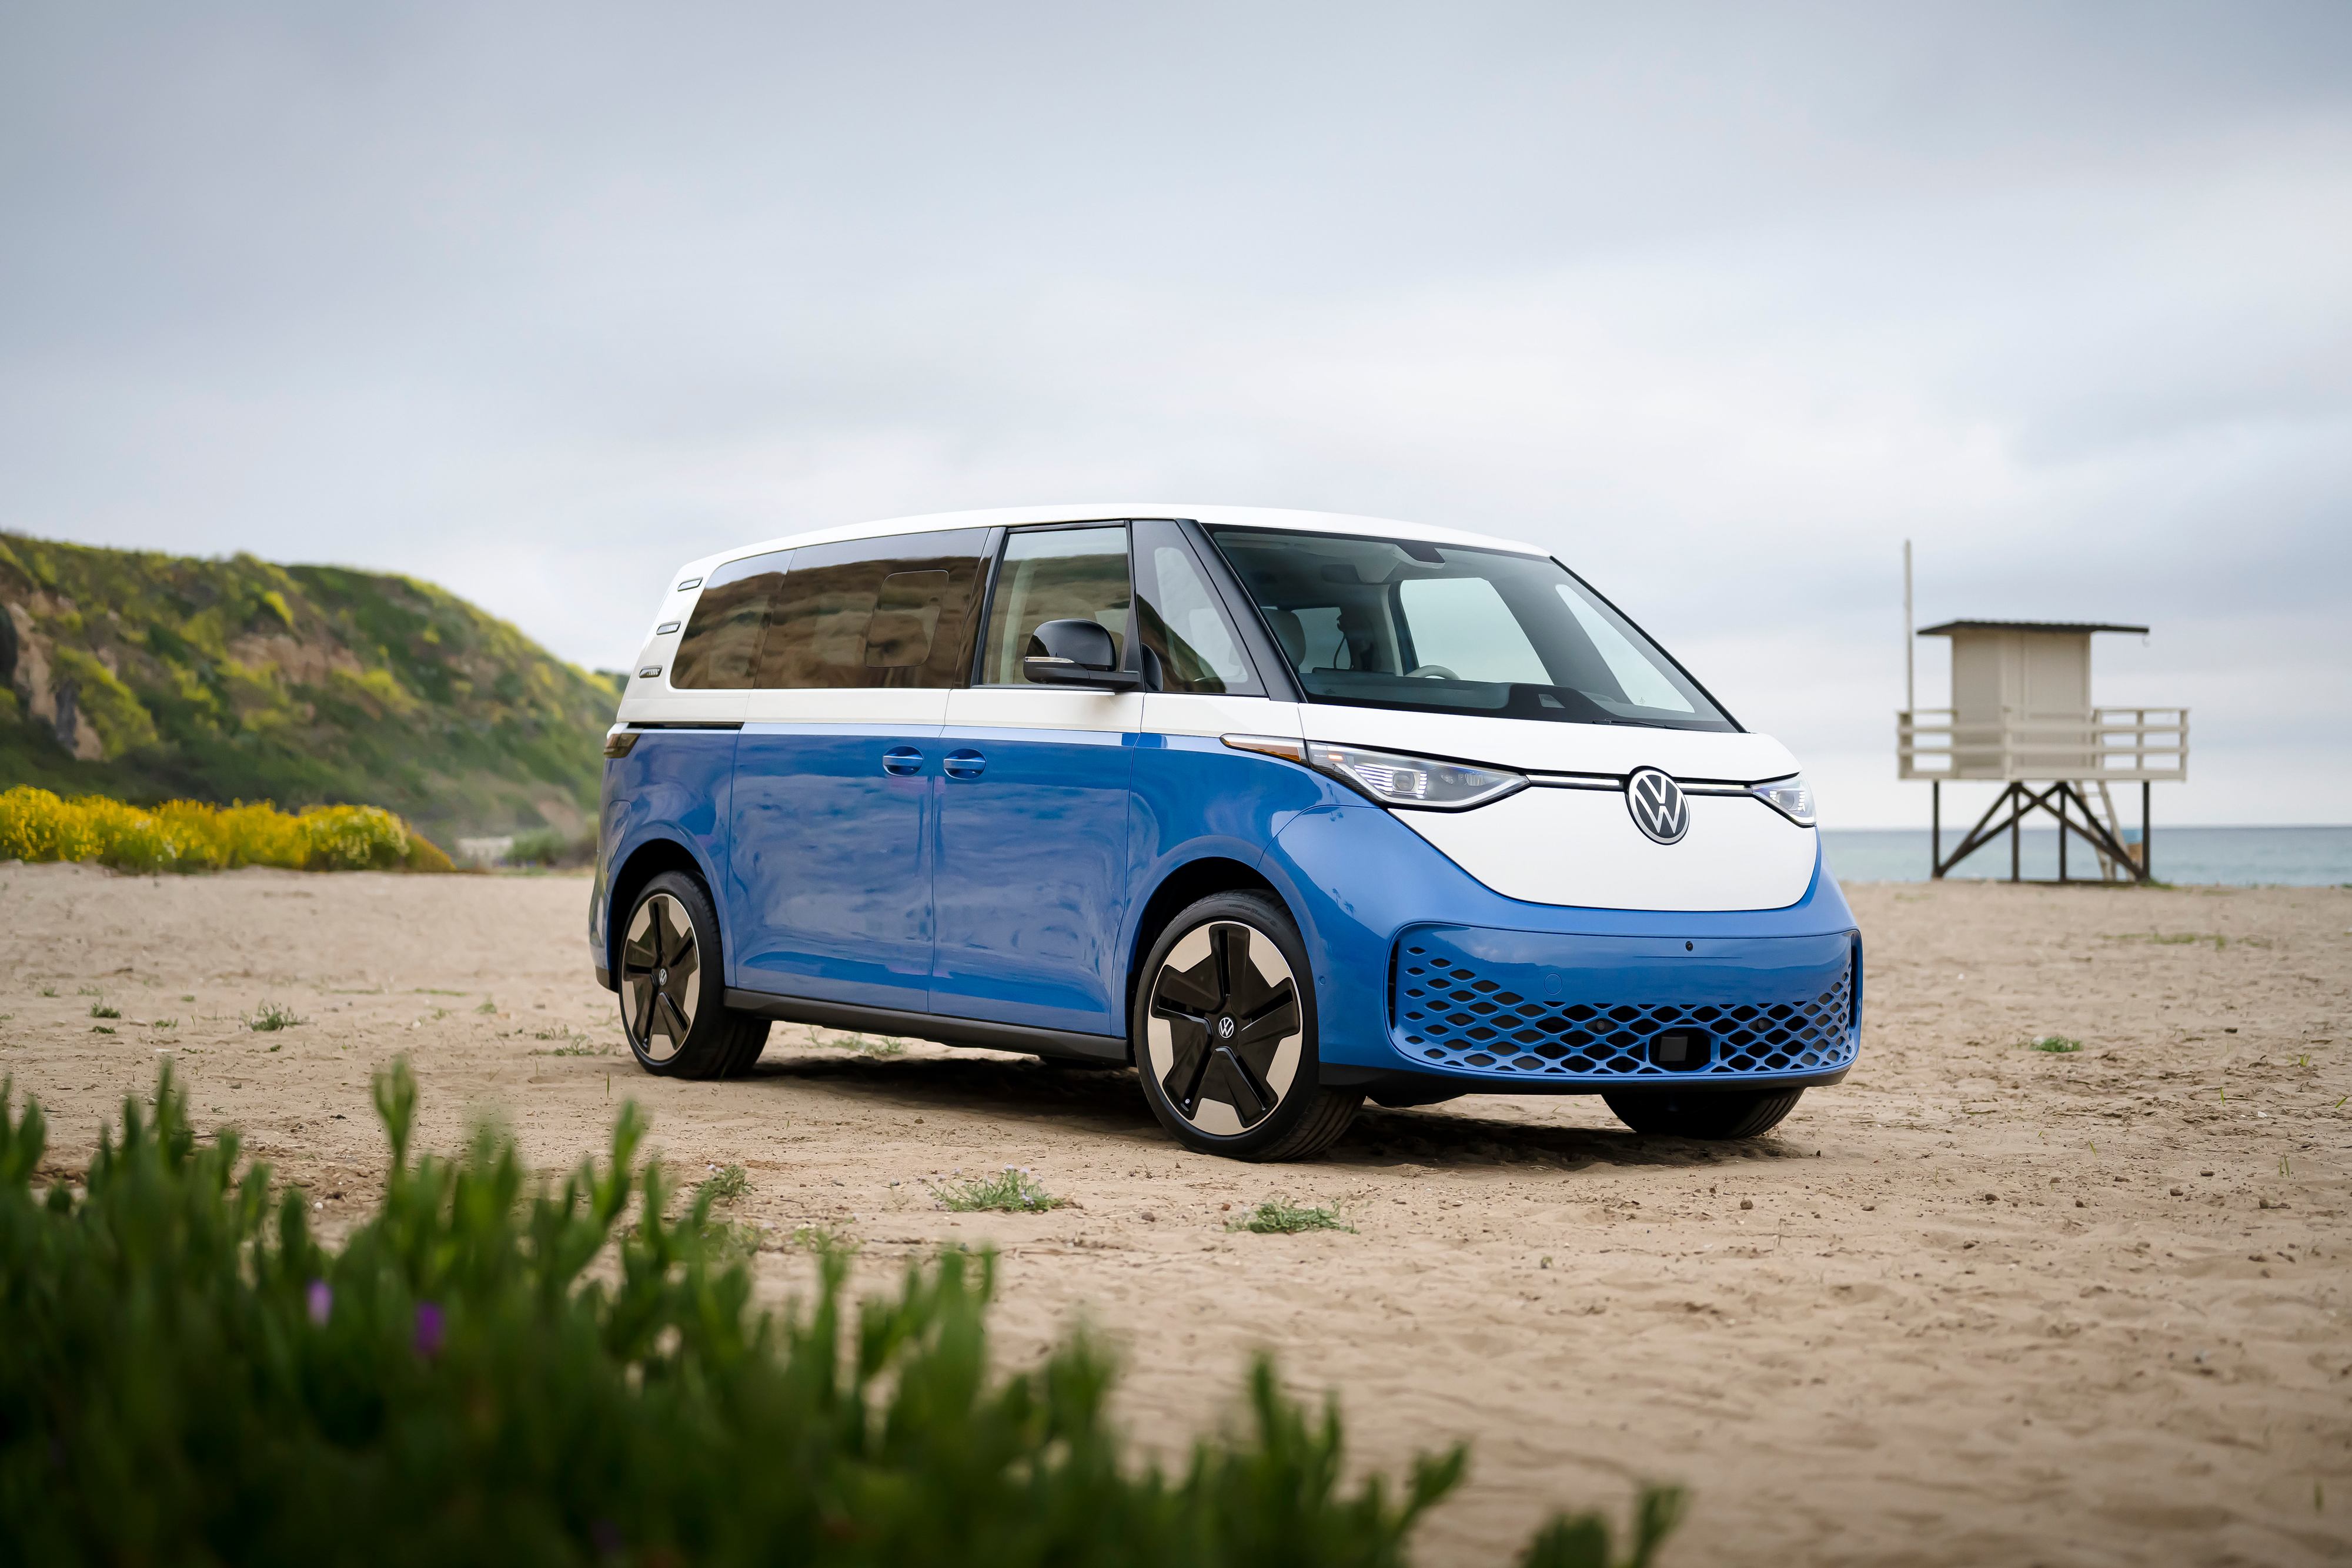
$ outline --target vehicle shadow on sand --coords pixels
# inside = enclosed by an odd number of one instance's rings
[[[820,1086],[878,1107],[981,1113],[1032,1125],[1046,1123],[1108,1136],[1158,1142],[1168,1136],[1152,1116],[1129,1070],[1085,1069],[984,1056],[885,1058],[772,1051],[760,1062],[751,1082],[781,1089],[794,1085]],[[1593,1128],[1482,1115],[1487,1097],[1467,1097],[1433,1106],[1394,1111],[1367,1103],[1348,1133],[1317,1163],[1359,1169],[1535,1166],[1567,1170],[1587,1167],[1696,1167],[1809,1154],[1779,1135],[1724,1144],[1641,1134],[1621,1128]]]

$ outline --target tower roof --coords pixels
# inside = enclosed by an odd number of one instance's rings
[[[2084,634],[2104,632],[2147,634],[2148,626],[2114,623],[2084,623],[1971,619],[1950,621],[1918,630],[1918,636],[1948,635],[1964,632],[2015,632]]]

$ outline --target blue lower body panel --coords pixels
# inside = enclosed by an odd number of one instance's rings
[[[1859,1044],[1858,946],[1850,935],[1746,938],[1619,937],[1444,925],[1408,927],[1395,942],[1390,1019],[1396,1051],[1423,1071],[1465,1072],[1521,1085],[1605,1085],[1637,1081],[1710,1083],[1830,1074],[1850,1066]]]

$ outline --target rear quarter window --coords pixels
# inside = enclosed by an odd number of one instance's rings
[[[792,551],[778,551],[730,562],[709,574],[671,662],[670,681],[674,687],[688,689],[730,689],[751,687],[772,601],[783,581]]]

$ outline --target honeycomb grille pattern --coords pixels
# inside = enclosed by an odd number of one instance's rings
[[[1510,1077],[1589,1079],[1790,1073],[1834,1069],[1852,1062],[1858,1042],[1852,1022],[1852,958],[1827,988],[1775,1001],[1685,1004],[1535,999],[1517,993],[1477,967],[1476,960],[1439,944],[1410,940],[1398,953],[1394,1002],[1398,1035],[1408,1054],[1435,1065]],[[1712,1043],[1706,1066],[1677,1072],[1651,1061],[1651,1041],[1661,1031],[1675,1028],[1704,1030]]]

